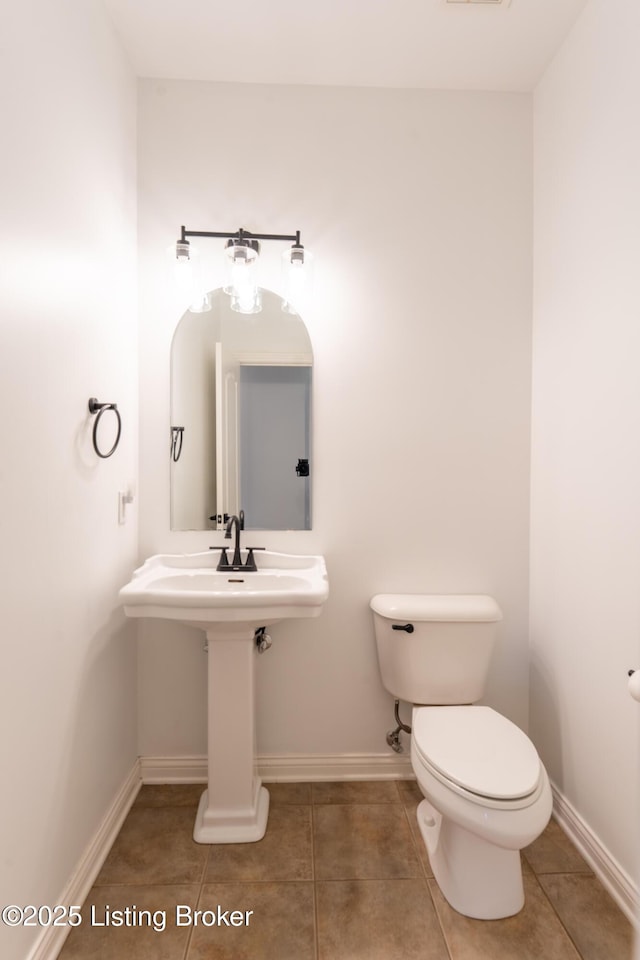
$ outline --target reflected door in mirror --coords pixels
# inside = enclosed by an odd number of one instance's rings
[[[183,426],[180,459],[170,456],[171,530],[211,530],[224,523],[223,516],[245,511],[245,527],[265,529],[311,529],[311,480],[296,470],[299,460],[310,460],[312,351],[310,339],[302,318],[283,309],[284,301],[274,293],[263,289],[261,313],[246,315],[231,310],[229,296],[220,289],[208,294],[211,310],[201,313],[186,312],[178,323],[171,346],[171,424]]]
[[[241,499],[247,526],[257,529],[278,529],[281,523],[285,529],[311,529],[309,471],[299,471],[298,460],[309,460],[309,414],[311,391],[311,368],[307,366],[245,366],[240,367],[240,457]]]

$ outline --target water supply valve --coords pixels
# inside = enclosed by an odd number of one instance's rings
[[[261,627],[256,629],[254,636],[255,641],[258,652],[262,654],[270,648],[272,644],[272,639],[266,632],[266,627]]]

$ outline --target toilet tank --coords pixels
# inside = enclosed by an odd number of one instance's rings
[[[474,703],[483,695],[498,624],[503,616],[494,598],[486,595],[419,595],[379,594],[371,600],[380,671],[384,686],[394,697],[411,703],[437,705]]]

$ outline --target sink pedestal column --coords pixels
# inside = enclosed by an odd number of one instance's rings
[[[207,632],[208,646],[208,787],[201,797],[194,829],[194,840],[201,843],[235,843],[261,840],[266,830],[270,796],[257,773],[256,755],[254,677],[256,650],[253,627],[230,623],[219,623]]]

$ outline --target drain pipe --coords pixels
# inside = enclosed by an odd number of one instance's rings
[[[400,753],[404,752],[404,748],[400,740],[400,731],[411,734],[411,727],[401,721],[399,714],[399,699],[394,700],[394,714],[396,722],[398,725],[395,730],[389,731],[386,736],[386,742],[395,752]]]

